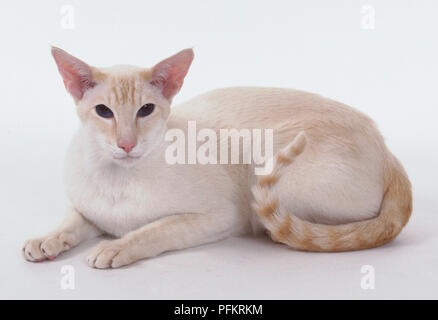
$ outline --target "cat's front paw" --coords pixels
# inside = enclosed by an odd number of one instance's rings
[[[70,234],[61,233],[61,234],[53,236],[31,239],[27,240],[24,245],[22,249],[22,253],[24,258],[29,261],[34,262],[40,262],[47,259],[52,260],[62,252],[70,249],[72,241]]]
[[[98,244],[92,251],[88,257],[87,260],[89,266],[95,268],[101,269],[110,268],[117,268],[126,265],[130,264],[138,260],[133,253],[133,251],[128,242],[123,239],[116,239],[118,240],[107,241],[103,241]]]

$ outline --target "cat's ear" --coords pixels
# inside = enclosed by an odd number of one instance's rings
[[[90,66],[84,62],[74,57],[63,50],[56,47],[52,47],[51,52],[54,59],[57,65],[59,72],[62,77],[65,87],[67,90],[73,97],[76,101],[80,100],[83,96],[86,90],[94,87],[95,83],[92,76],[92,70]]]
[[[194,58],[194,54],[192,49],[186,49],[156,64],[152,69],[152,77],[150,83],[154,86],[161,90],[163,96],[169,100],[181,89],[185,77]]]

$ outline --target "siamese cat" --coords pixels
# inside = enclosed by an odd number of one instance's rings
[[[101,241],[88,256],[88,265],[97,268],[116,268],[172,250],[188,248],[256,230],[265,230],[273,240],[298,250],[331,252],[357,250],[380,246],[395,238],[408,221],[412,210],[411,185],[402,165],[388,149],[374,122],[365,115],[344,104],[310,93],[290,89],[245,87],[219,89],[203,94],[171,109],[172,100],[181,88],[194,56],[192,49],[184,50],[160,62],[150,69],[123,65],[109,68],[95,68],[58,48],[52,47],[52,53],[67,91],[73,98],[81,124],[72,141],[67,156],[65,170],[66,192],[70,201],[65,219],[59,227],[43,237],[28,240],[22,249],[26,260],[36,262],[50,260],[88,239],[104,234],[115,236],[113,240]],[[255,175],[255,163],[180,164],[170,163],[165,156],[174,142],[166,138],[166,133],[175,129],[188,134],[188,121],[195,121],[198,128],[208,128],[218,133],[223,128],[272,130],[272,157],[265,162],[272,166],[265,175]]]

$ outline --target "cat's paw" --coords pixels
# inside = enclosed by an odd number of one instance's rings
[[[98,244],[92,251],[87,258],[88,265],[91,267],[100,269],[111,268],[117,268],[134,262],[138,259],[133,255],[133,251],[128,242],[123,239],[116,239],[118,240],[107,241],[103,241]]]
[[[62,233],[58,235],[40,238],[30,239],[26,241],[22,249],[22,253],[24,258],[29,261],[36,262],[40,262],[47,259],[52,260],[56,258],[61,252],[68,250],[72,247],[71,242],[72,244],[71,234]]]

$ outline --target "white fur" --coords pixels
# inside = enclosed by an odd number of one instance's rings
[[[99,230],[121,238],[100,244],[90,255],[89,264],[97,268],[116,267],[166,251],[200,244],[248,231],[254,219],[250,205],[252,196],[250,190],[255,181],[252,165],[168,165],[164,159],[166,141],[157,139],[139,145],[135,159],[116,159],[107,155],[120,152],[97,137],[96,132],[84,125],[76,133],[68,152],[66,166],[66,191],[77,215],[82,216]],[[186,130],[187,120],[196,120],[199,127],[218,128],[274,128],[275,151],[289,143],[299,131],[305,130],[309,141],[306,150],[286,172],[279,185],[278,190],[282,204],[302,219],[329,224],[351,222],[373,217],[378,213],[383,191],[382,186],[383,158],[386,151],[381,137],[371,120],[354,110],[341,104],[315,95],[293,90],[261,88],[228,88],[207,93],[173,109],[165,126],[155,128],[155,137],[162,137],[165,129],[178,128]],[[26,259],[36,261],[41,254],[35,247],[39,240],[24,247]],[[64,229],[58,229],[58,233],[69,233]],[[69,228],[75,227],[76,223],[70,223]]]

